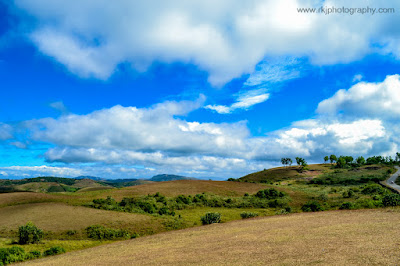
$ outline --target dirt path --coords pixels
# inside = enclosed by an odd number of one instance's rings
[[[387,185],[399,191],[400,193],[400,186],[395,183],[396,179],[399,177],[400,173],[400,167],[396,166],[395,167],[397,170],[397,172],[395,173],[386,181]]]

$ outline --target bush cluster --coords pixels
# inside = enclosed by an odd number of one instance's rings
[[[345,202],[343,203],[342,203],[340,207],[338,208],[342,210],[345,209],[352,209],[354,208],[354,204],[350,202]]]
[[[65,249],[61,247],[57,246],[53,247],[52,247],[44,252],[43,254],[44,256],[48,256],[60,254],[65,253]]]
[[[322,177],[315,178],[309,181],[309,184],[328,185],[346,185],[344,186],[352,185],[356,185],[370,183],[377,183],[386,179],[386,176],[372,176],[368,177],[352,178],[336,176],[333,174],[331,174],[326,176]]]
[[[52,247],[49,249],[43,252],[43,254],[39,251],[34,250],[28,253],[26,253],[24,249],[19,247],[13,246],[15,247],[7,248],[0,248],[0,265],[5,265],[17,262],[21,262],[23,261],[41,257],[46,256],[60,254],[65,252],[64,248],[58,246]]]
[[[275,199],[284,197],[287,195],[283,192],[280,192],[273,188],[268,189],[262,190],[261,190],[257,192],[255,196],[259,198],[268,199]]]
[[[258,215],[258,213],[248,212],[242,212],[240,215],[242,219],[252,218],[253,217],[257,217]]]
[[[215,223],[220,223],[221,219],[221,214],[219,213],[214,213],[208,212],[210,213],[207,213],[203,216],[201,217],[201,221],[203,225],[205,225]]]
[[[378,194],[381,195],[385,193],[385,189],[381,186],[377,184],[369,184],[362,189],[361,193],[365,194],[366,195],[374,195]]]
[[[319,202],[315,201],[310,201],[308,202],[301,207],[302,211],[307,212],[312,212],[323,211],[323,209]]]
[[[392,206],[400,206],[400,195],[398,194],[388,194],[383,197],[382,202],[385,207]]]
[[[90,238],[98,240],[111,240],[121,238],[131,238],[131,236],[128,231],[119,229],[115,229],[107,228],[103,226],[99,225],[93,225],[91,226],[90,226],[85,229],[87,234],[88,238]]]
[[[121,202],[117,202],[113,198],[109,197],[105,199],[95,199],[90,206],[99,209],[111,210],[138,213],[144,213],[175,216],[175,210],[181,210],[190,207],[215,207],[238,208],[286,208],[290,199],[287,194],[272,188],[258,191],[255,195],[246,194],[242,197],[222,197],[217,195],[204,193],[192,196],[180,195],[176,197],[167,198],[159,193],[138,198],[123,198]]]

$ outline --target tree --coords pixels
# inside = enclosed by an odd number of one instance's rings
[[[296,158],[296,163],[303,168],[307,166],[308,165],[305,159],[300,157],[296,157],[295,160]]]
[[[297,165],[301,166],[299,165],[301,165],[302,158],[298,157],[295,158]]]
[[[337,164],[336,164],[338,168],[344,168],[346,165],[346,161],[344,157],[340,156],[338,160],[337,158]]]
[[[329,158],[331,162],[332,165],[332,163],[337,161],[337,157],[333,154],[332,155],[331,154]]]
[[[363,156],[361,156],[357,158],[356,161],[358,165],[364,165],[365,164],[365,160]]]
[[[398,152],[396,152],[396,156],[395,159],[398,164],[400,161],[400,153]]]
[[[284,166],[287,165],[291,166],[292,162],[292,159],[290,158],[281,158],[281,162]]]
[[[328,155],[327,157],[326,155],[324,158],[324,163],[326,163],[329,159]]]
[[[354,158],[351,156],[343,156],[343,157],[346,162],[346,164],[351,164],[349,163],[353,162]]]
[[[18,230],[18,239],[19,237],[18,243],[21,244],[25,244],[36,243],[40,242],[40,241],[43,236],[43,231],[35,226],[32,222],[28,222],[25,226],[20,226]]]

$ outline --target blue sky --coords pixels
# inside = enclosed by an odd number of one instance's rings
[[[42,0],[0,1],[0,178],[16,178],[47,175],[64,176],[92,175],[108,178],[146,178],[163,172],[204,178],[225,179],[279,165],[281,157],[304,157],[310,163],[321,163],[324,155],[330,154],[359,156],[392,155],[399,150],[400,84],[400,55],[399,4],[395,1],[352,1],[351,5],[343,1],[255,1],[142,1],[122,1],[117,4],[106,1],[85,1],[75,2]],[[317,7],[321,6],[355,8],[395,8],[392,12],[371,14],[299,14],[297,7]]]

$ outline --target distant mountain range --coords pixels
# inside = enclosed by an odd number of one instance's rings
[[[149,181],[158,182],[168,181],[181,180],[198,180],[197,178],[187,177],[177,175],[161,174],[159,175],[154,176],[148,180],[151,180]]]
[[[79,176],[75,178],[67,178],[46,176],[42,177],[7,180],[9,179],[0,179],[0,193],[21,191],[44,192],[65,192],[86,191],[103,189],[118,188],[146,184],[156,182],[183,180],[197,180],[199,179],[184,176],[165,174],[160,174],[148,179],[108,179],[92,176]]]
[[[73,178],[79,180],[85,179],[89,179],[97,181],[101,181],[106,179],[98,177],[92,176],[80,176]]]
[[[97,181],[102,181],[108,183],[123,183],[134,182],[143,181],[162,182],[166,181],[185,180],[198,180],[197,178],[187,177],[178,175],[164,174],[158,174],[160,175],[156,175],[149,179],[106,179],[98,177],[90,176],[80,176],[75,178],[73,178],[78,180],[85,179],[89,179]]]

